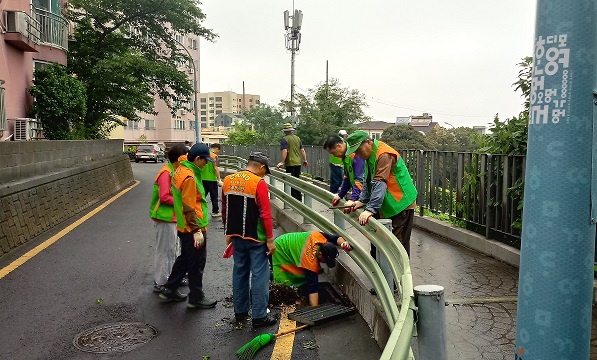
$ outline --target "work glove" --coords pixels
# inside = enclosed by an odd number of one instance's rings
[[[200,231],[197,232],[193,234],[194,240],[194,246],[196,249],[200,249],[204,246],[205,242],[205,239],[202,232]]]
[[[337,206],[339,202],[341,199],[341,197],[337,194],[335,194],[332,201],[332,206]]]
[[[221,187],[223,186],[223,184],[222,180],[218,180],[218,186]]]
[[[364,207],[365,205],[366,204],[360,201],[356,201],[352,202],[349,199],[350,204],[347,201],[346,205],[351,205],[353,206],[349,208],[346,209],[349,210],[345,213],[350,213],[356,211],[356,210]]]
[[[347,252],[349,252],[353,250],[353,249],[347,241],[344,241],[340,246],[341,248]]]
[[[304,166],[307,167],[308,167],[308,162],[306,159],[303,163]]]
[[[360,225],[364,226],[365,225],[367,224],[369,220],[373,215],[374,214],[369,211],[365,210],[360,214],[358,218]]]
[[[347,214],[348,214],[354,211],[355,210],[351,207],[353,206],[355,202],[353,200],[349,200],[344,203],[344,206],[346,206],[343,210],[344,213]]]

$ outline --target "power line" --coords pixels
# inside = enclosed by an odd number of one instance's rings
[[[376,103],[397,108],[405,109],[415,111],[422,112],[426,112],[434,114],[444,115],[448,116],[471,117],[477,118],[480,117],[492,117],[493,119],[493,115],[474,115],[454,114],[448,113],[430,110],[425,110],[416,108],[408,107],[390,103],[382,100],[375,100],[377,99],[371,97],[367,97],[367,100]]]

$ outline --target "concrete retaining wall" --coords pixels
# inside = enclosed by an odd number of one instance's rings
[[[1,156],[4,160],[8,154],[26,160],[22,166],[15,165],[14,161],[7,163],[0,162],[0,255],[4,254],[77,214],[118,192],[133,183],[134,178],[128,157],[122,154],[122,140],[110,141],[61,141],[15,142],[0,143]],[[49,159],[40,165],[33,163],[33,159]],[[14,152],[16,148],[30,155],[25,156]],[[41,174],[31,169],[40,169]],[[29,174],[28,178],[23,178],[23,174]],[[12,181],[5,180],[12,177]]]
[[[0,142],[0,184],[41,175],[80,165],[118,155],[123,153],[123,140],[98,140],[96,141],[6,141]]]

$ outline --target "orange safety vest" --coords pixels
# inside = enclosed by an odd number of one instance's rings
[[[223,195],[226,199],[226,235],[240,237],[244,239],[262,242],[266,241],[267,239],[264,227],[260,217],[260,212],[256,197],[257,187],[263,179],[255,174],[247,170],[243,170],[231,175],[226,176],[223,182]]]
[[[200,186],[200,181],[196,181],[196,176],[192,170],[182,165],[181,164],[176,170],[172,178],[173,191],[173,195],[178,195],[175,192],[181,193],[183,182],[190,177],[196,184],[197,188],[197,195],[194,208],[197,219],[197,224],[202,231],[206,231],[208,222],[207,207],[207,203],[205,199],[205,192],[201,183]],[[177,229],[181,232],[193,232],[184,215],[178,213],[185,205],[184,200],[186,199],[181,198],[182,202],[180,209],[177,210]],[[177,200],[175,196],[175,209]]]

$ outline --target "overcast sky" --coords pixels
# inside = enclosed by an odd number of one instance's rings
[[[536,0],[393,0],[295,0],[295,8],[303,11],[302,40],[295,67],[296,91],[302,92],[325,80],[325,62],[329,59],[329,76],[340,80],[342,86],[357,89],[366,95],[369,106],[365,112],[375,120],[394,122],[395,117],[431,113],[435,121],[460,126],[487,125],[498,112],[501,118],[517,115],[522,109],[522,99],[512,86],[518,72],[516,65],[524,56],[532,56]],[[205,25],[220,35],[215,43],[201,41],[200,91],[206,92],[231,90],[241,94],[244,79],[247,93],[261,95],[262,102],[277,105],[280,99],[290,99],[290,54],[285,48],[283,18],[283,10],[292,10],[292,0],[204,0],[202,7],[207,16]]]

